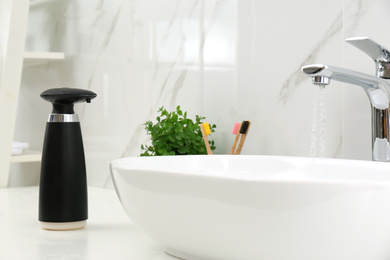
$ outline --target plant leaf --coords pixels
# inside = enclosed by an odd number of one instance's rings
[[[189,146],[183,146],[178,148],[178,152],[181,154],[186,154],[188,152],[189,148]]]

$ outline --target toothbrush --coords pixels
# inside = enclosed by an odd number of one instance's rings
[[[250,121],[243,121],[240,128],[240,142],[235,153],[233,154],[238,155],[240,155],[242,148],[246,139],[247,135],[248,134],[251,123]]]
[[[213,154],[211,150],[207,136],[207,135],[211,134],[211,131],[209,123],[206,122],[206,123],[201,124],[200,127],[207,152],[208,155],[212,155]]]
[[[236,136],[231,149],[229,153],[229,155],[233,155],[235,150],[240,137],[240,135],[239,131],[241,127],[241,124],[236,122],[232,131],[232,134]]]

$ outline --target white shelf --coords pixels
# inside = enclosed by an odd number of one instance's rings
[[[13,163],[33,162],[40,162],[42,154],[41,151],[27,150],[22,154],[20,155],[15,155],[11,156],[10,162]]]
[[[41,161],[41,152],[37,151],[25,151],[23,155],[11,156],[11,146],[13,139],[20,91],[21,91],[20,85],[23,67],[44,64],[57,61],[64,60],[66,56],[61,52],[39,52],[25,51],[26,34],[30,5],[35,6],[40,6],[41,4],[48,3],[48,0],[0,0],[0,14],[3,19],[0,25],[0,31],[5,33],[2,36],[2,64],[0,72],[0,117],[2,121],[2,125],[6,125],[8,127],[0,127],[0,188],[7,187],[9,176],[10,163],[38,162]],[[60,1],[61,0],[54,0],[53,3]]]
[[[35,65],[44,63],[52,61],[64,60],[65,58],[65,54],[61,52],[30,52],[26,51],[25,53],[24,51],[24,65]]]
[[[30,7],[34,7],[39,6],[53,2],[57,2],[54,0],[30,0]]]

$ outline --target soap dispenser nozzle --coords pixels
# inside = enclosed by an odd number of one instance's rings
[[[75,103],[79,103],[84,102],[90,103],[92,99],[97,96],[94,92],[87,90],[82,89],[64,88],[57,88],[51,89],[45,91],[40,95],[43,99],[52,103],[53,107],[52,114],[74,114],[74,110],[73,107]]]

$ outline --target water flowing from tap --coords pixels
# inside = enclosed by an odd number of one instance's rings
[[[325,84],[318,84],[314,94],[313,102],[312,119],[311,143],[311,157],[319,157],[323,158],[325,154],[325,101],[324,94]],[[317,155],[317,145],[319,146],[319,151]]]
[[[358,86],[362,88],[366,93],[370,101],[371,107],[371,122],[372,128],[371,132],[372,136],[372,160],[375,161],[390,162],[390,130],[389,126],[390,118],[390,82],[389,78],[384,78],[372,76],[359,72],[337,67],[330,66],[322,64],[313,64],[302,67],[302,71],[310,77],[312,78],[313,85],[328,84],[333,80]],[[315,145],[314,145],[312,154],[315,153]],[[320,120],[316,118],[315,120]]]

